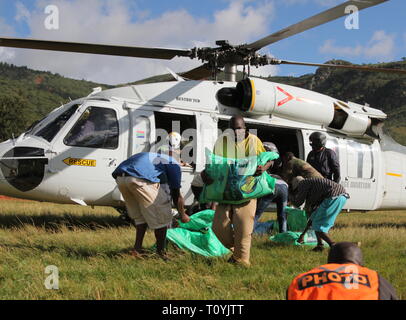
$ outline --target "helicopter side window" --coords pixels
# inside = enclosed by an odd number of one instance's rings
[[[97,107],[90,107],[85,110],[80,118],[72,128],[65,138],[64,143],[69,146],[91,148],[114,149],[118,148],[119,134],[119,127],[116,113],[113,109]]]
[[[51,122],[36,133],[35,132],[35,136],[41,137],[49,142],[51,142],[56,135],[76,111],[78,109],[79,105],[74,105],[57,117]],[[35,131],[32,128],[31,131]],[[33,128],[35,127],[34,125]]]
[[[374,160],[372,147],[368,145],[359,143],[354,141],[348,141],[347,146],[348,176],[352,178],[367,179],[373,178],[374,174]]]

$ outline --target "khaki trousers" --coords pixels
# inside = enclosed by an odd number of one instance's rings
[[[134,220],[136,225],[147,223],[150,229],[159,229],[169,225],[173,219],[170,192],[168,185],[166,184],[153,183],[146,180],[127,176],[125,177],[117,177],[116,182],[121,193],[125,201],[129,217]]]
[[[230,248],[234,247],[233,257],[237,262],[241,262],[248,265],[250,264],[250,258],[251,238],[253,230],[254,220],[256,208],[256,199],[253,199],[245,203],[237,205],[225,204],[220,204],[218,205],[214,216],[212,228],[217,237],[224,246],[230,249]]]

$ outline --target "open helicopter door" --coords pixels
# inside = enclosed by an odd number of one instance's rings
[[[60,197],[82,205],[91,204],[97,201],[98,206],[111,203],[111,193],[116,184],[111,174],[114,170],[125,157],[127,144],[128,118],[121,105],[114,105],[110,102],[98,101],[88,101],[81,106],[67,124],[57,135],[52,145],[53,157],[49,167],[51,174],[57,175],[59,183],[55,186],[58,190]]]
[[[181,138],[180,148],[176,151],[173,152],[173,157],[181,163],[182,178],[181,183],[181,192],[185,200],[185,205],[191,205],[193,201],[193,195],[191,189],[191,184],[195,174],[195,168],[197,153],[197,120],[196,112],[183,110],[176,110],[165,107],[154,113],[155,121],[155,132],[157,140],[151,151],[156,152],[161,150],[161,152],[169,154],[168,143],[167,136],[171,133],[176,132],[180,134]]]

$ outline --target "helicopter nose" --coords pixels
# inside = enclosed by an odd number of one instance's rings
[[[7,190],[14,190],[20,192],[25,192],[33,190],[40,185],[44,177],[45,167],[48,163],[48,159],[44,155],[45,150],[42,148],[31,146],[31,147],[8,145],[6,143],[2,147],[0,143],[0,170],[1,174],[0,179],[1,184],[0,189],[0,194],[2,191],[7,193]]]

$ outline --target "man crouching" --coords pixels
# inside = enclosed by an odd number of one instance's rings
[[[131,254],[137,257],[142,255],[142,245],[147,227],[154,230],[157,244],[157,253],[165,259],[165,243],[167,227],[172,221],[172,212],[171,197],[180,214],[181,222],[187,222],[191,219],[186,215],[184,207],[184,200],[180,192],[181,184],[181,168],[177,161],[168,155],[162,154],[143,152],[134,155],[120,164],[112,174],[125,201],[129,217],[134,221],[136,228],[136,237],[134,249]]]
[[[349,196],[343,186],[328,179],[324,178],[315,178],[305,179],[299,176],[292,179],[292,188],[294,192],[292,202],[297,207],[301,205],[306,201],[305,209],[308,216],[310,215],[307,226],[297,241],[302,244],[306,231],[312,226],[315,231],[317,239],[317,247],[312,250],[316,251],[323,251],[323,245],[322,240],[326,241],[331,248],[334,244],[327,234],[335,222],[336,218],[341,211]]]

